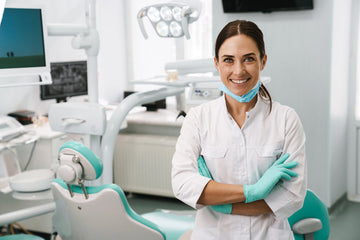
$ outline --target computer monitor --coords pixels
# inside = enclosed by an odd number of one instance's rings
[[[47,57],[47,27],[46,27],[43,9],[39,6],[31,4],[21,4],[14,1],[7,1],[5,7],[3,14],[3,18],[0,27],[0,86],[30,85],[22,81],[25,78],[29,79],[33,76],[37,84],[46,84],[51,83],[50,68],[50,64]],[[29,82],[33,84],[30,80]]]
[[[87,77],[87,61],[71,61],[69,62],[57,62],[51,63],[51,74],[53,82],[49,85],[44,85],[40,86],[40,96],[41,100],[56,99],[57,103],[58,102],[66,101],[68,97],[87,95],[88,94]]]
[[[157,111],[159,109],[166,109],[166,100],[165,98],[154,102],[148,103],[141,105],[144,107],[146,107],[146,111]],[[125,98],[134,93],[136,92],[132,91],[124,91],[124,98]]]
[[[267,13],[275,11],[282,11],[303,10],[308,10],[314,8],[313,4],[313,0],[236,0],[238,1],[230,0],[222,0],[223,5],[223,9],[225,13],[248,12],[263,12]]]

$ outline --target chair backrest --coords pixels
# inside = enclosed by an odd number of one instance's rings
[[[288,220],[291,227],[294,232],[294,226],[296,229],[296,223],[299,227],[299,222],[301,221],[306,224],[301,224],[306,227],[302,229],[305,230],[307,226],[311,225],[310,228],[317,228],[319,223],[321,229],[314,232],[310,232],[307,234],[300,234],[294,233],[295,240],[299,240],[306,239],[306,237],[311,235],[314,237],[309,239],[322,240],[328,240],[330,233],[330,227],[329,220],[328,211],[324,203],[317,197],[315,193],[308,189],[304,202],[303,207],[291,216]]]
[[[82,240],[103,239],[107,240],[120,239],[137,239],[164,240],[165,236],[158,226],[135,213],[128,204],[126,197],[121,188],[114,184],[108,184],[100,186],[79,186],[75,184],[70,184],[59,178],[53,181],[51,187],[56,205],[56,210],[53,216],[53,223],[54,229],[60,236],[64,240]],[[92,155],[86,155],[90,152],[83,152],[86,147],[81,146],[77,143],[72,144],[66,143],[66,149],[61,148],[60,155],[62,151],[69,152],[70,149],[77,153],[82,154],[81,161],[73,161],[79,164],[89,158],[93,160],[86,162],[94,166],[91,173],[94,174],[93,170],[102,166],[100,159]],[[64,172],[76,166],[70,165],[62,169],[62,176],[70,176]],[[82,172],[76,173],[75,176],[82,177],[79,175],[86,175],[86,167],[81,166]],[[69,171],[73,174],[73,169]],[[64,161],[65,166],[68,163]]]

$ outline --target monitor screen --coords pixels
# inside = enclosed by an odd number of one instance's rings
[[[75,61],[73,62],[58,62],[50,64],[51,68],[51,74],[53,83],[49,85],[45,85],[41,86],[41,91],[40,95],[42,100],[52,99],[56,99],[57,102],[66,101],[67,97],[86,95],[88,94],[87,77],[87,61]]]
[[[300,10],[313,9],[313,0],[222,0],[224,12],[226,13],[245,12],[264,12],[281,11],[296,10]]]
[[[46,63],[44,46],[43,29],[41,9],[10,8],[4,8],[3,18],[0,27],[0,69],[13,68],[45,67]]]

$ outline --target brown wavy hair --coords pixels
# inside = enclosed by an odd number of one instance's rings
[[[265,45],[262,32],[254,22],[243,20],[234,20],[236,21],[229,22],[220,32],[216,40],[215,45],[215,57],[218,62],[219,60],[219,50],[224,41],[231,37],[238,35],[243,34],[253,39],[256,44],[259,51],[261,60],[263,60],[265,53]],[[270,104],[270,113],[272,108],[272,99],[270,94],[264,85],[263,86],[262,82],[259,91],[259,96],[264,100]]]

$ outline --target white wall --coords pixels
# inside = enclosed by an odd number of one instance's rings
[[[125,27],[129,23],[125,21],[125,15],[124,0],[107,0],[105,1],[97,1],[97,27],[100,37],[100,49],[98,57],[99,85],[99,98],[110,103],[120,102],[123,97],[123,92],[125,89],[128,81],[128,77],[127,67],[129,63],[127,53],[126,55],[125,34]]]
[[[341,52],[336,50],[347,41],[346,36],[339,37],[340,34],[347,34],[348,29],[339,27],[337,23],[333,21],[333,14],[336,13],[337,21],[347,21],[346,17],[341,18],[341,14],[349,17],[348,3],[338,14],[337,9],[333,13],[333,7],[340,2],[345,3],[350,1],[330,0],[314,0],[314,10],[283,12],[274,12],[269,14],[257,13],[241,13],[227,14],[223,13],[221,0],[213,0],[213,21],[214,25],[213,36],[214,42],[218,33],[227,22],[237,19],[245,19],[255,21],[263,31],[268,57],[267,65],[263,73],[264,76],[270,76],[272,80],[268,88],[274,100],[293,107],[301,118],[307,138],[306,146],[307,150],[309,188],[313,189],[325,203],[329,207],[346,192],[346,168],[345,164],[346,156],[346,143],[347,77],[348,70],[346,66],[348,50]],[[331,70],[336,67],[336,71]]]
[[[330,135],[329,146],[329,170],[328,189],[330,201],[331,203],[343,195],[347,188],[347,170],[347,159],[349,158],[349,154],[347,154],[348,144],[347,127],[349,112],[349,97],[350,73],[350,51],[351,41],[350,37],[351,29],[351,0],[334,0],[333,9],[332,44],[331,80],[330,99],[330,122],[329,129]]]

